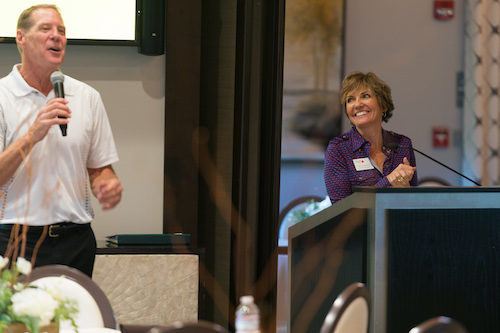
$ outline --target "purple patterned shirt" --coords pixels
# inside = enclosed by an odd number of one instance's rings
[[[370,143],[360,135],[355,126],[353,126],[350,131],[331,140],[327,148],[325,155],[325,162],[324,177],[328,195],[332,203],[334,203],[352,194],[352,187],[357,186],[365,186],[388,187],[390,184],[386,176],[392,172],[398,165],[403,163],[403,158],[406,157],[412,166],[417,166],[411,141],[408,137],[388,131],[382,129],[383,133],[383,146],[382,151],[386,155],[386,159],[383,165],[383,174],[376,168],[358,171],[353,161],[357,159],[369,159]],[[416,171],[409,185],[415,186],[419,185]],[[399,145],[398,149],[393,150],[387,147],[393,142]]]

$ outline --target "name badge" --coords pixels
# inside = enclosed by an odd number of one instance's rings
[[[374,168],[369,159],[370,158],[360,158],[356,159],[353,159],[353,162],[355,167],[357,171],[360,171],[374,169]]]

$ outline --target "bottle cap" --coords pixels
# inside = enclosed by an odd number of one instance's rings
[[[247,296],[241,296],[240,299],[240,303],[243,304],[247,305],[248,304],[254,303],[254,297],[250,295],[245,295]]]

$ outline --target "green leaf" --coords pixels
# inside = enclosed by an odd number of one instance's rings
[[[20,316],[22,317],[17,317],[15,321],[13,322],[21,322],[25,324],[28,330],[32,333],[39,333],[39,323],[40,319],[36,317],[24,316]]]

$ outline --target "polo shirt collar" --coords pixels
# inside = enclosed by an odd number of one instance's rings
[[[39,91],[34,88],[28,85],[20,73],[18,67],[22,64],[17,64],[13,66],[13,69],[7,78],[9,82],[10,88],[14,95],[18,97],[22,97],[28,95],[34,91]]]
[[[7,77],[11,90],[16,97],[23,97],[35,92],[42,94],[36,89],[28,85],[22,76],[19,71],[19,66],[22,64],[15,64],[11,73]],[[73,90],[71,84],[67,84],[69,80],[65,80],[65,95],[72,95]]]

